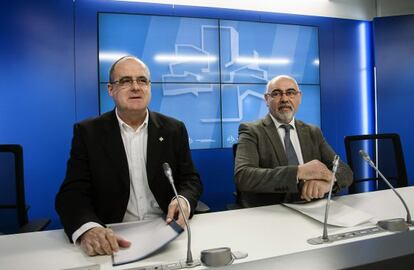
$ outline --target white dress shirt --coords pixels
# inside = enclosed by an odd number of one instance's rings
[[[300,165],[304,164],[301,148],[296,128],[295,123],[295,119],[293,118],[289,124],[293,127],[290,131],[290,139],[291,141],[297,156],[299,164]],[[285,136],[286,132],[285,129],[281,126],[285,123],[281,123],[275,118],[270,114],[271,117],[276,127],[282,142],[282,144],[285,148],[284,141]]]
[[[135,221],[149,219],[153,219],[162,215],[163,213],[149,187],[148,183],[146,167],[147,154],[148,126],[149,113],[147,109],[145,120],[136,130],[124,122],[119,116],[116,109],[116,117],[117,117],[128,163],[130,182],[130,195],[126,211],[122,222]],[[96,227],[102,227],[101,225],[95,222],[87,222],[72,234],[72,239],[75,244],[77,239],[84,233],[90,229]],[[186,201],[189,212],[190,210],[190,206],[188,201],[185,197],[179,196]]]

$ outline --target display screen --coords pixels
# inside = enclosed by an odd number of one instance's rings
[[[107,85],[109,78],[109,69],[113,62],[125,55],[133,55],[143,60],[148,66],[151,72],[151,85],[152,97],[149,109],[177,118],[185,123],[189,134],[190,149],[200,149],[229,147],[237,141],[237,132],[240,122],[255,121],[265,116],[268,111],[263,97],[267,81],[277,75],[286,74],[295,77],[303,94],[302,103],[296,117],[306,122],[320,126],[320,96],[318,31],[317,27],[214,19],[110,13],[99,13],[99,45],[100,114],[114,109],[114,104],[107,92]]]

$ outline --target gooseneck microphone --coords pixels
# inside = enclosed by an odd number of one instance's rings
[[[187,256],[184,267],[187,268],[194,267],[200,265],[200,261],[194,261],[192,256],[191,247],[191,233],[187,218],[184,212],[179,199],[177,191],[175,186],[174,181],[172,174],[172,171],[168,163],[163,163],[162,168],[163,166],[164,173],[165,175],[168,179],[173,189],[176,198],[178,203],[179,210],[184,219],[185,224],[187,231]]]
[[[337,171],[339,162],[339,156],[335,154],[333,162],[332,176],[330,184],[330,187],[326,204],[325,209],[324,221],[323,226],[323,232],[322,236],[317,237],[313,238],[307,240],[308,243],[314,245],[330,242],[331,240],[328,235],[327,228],[327,227],[329,212],[331,198],[333,186],[335,179],[335,175]]]
[[[322,240],[326,242],[326,241],[330,241],[329,240],[327,229],[327,224],[329,212],[331,198],[333,186],[335,178],[335,175],[337,171],[339,162],[339,156],[337,155],[336,154],[333,161],[332,180],[331,178],[330,188],[329,192],[325,209],[324,223],[323,230]]]
[[[397,191],[375,165],[369,156],[365,151],[361,149],[359,153],[364,160],[376,171],[381,178],[389,187],[401,201],[407,213],[406,222],[406,223],[410,225],[414,225],[412,219],[411,220],[411,215],[406,203],[399,193]],[[404,231],[409,229],[406,225],[401,224],[401,219],[390,219],[392,220],[387,220],[379,221],[377,225],[386,230],[399,231]]]

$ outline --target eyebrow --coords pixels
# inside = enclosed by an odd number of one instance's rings
[[[150,80],[145,76],[139,76],[134,78],[138,79],[143,79]],[[127,78],[131,78],[131,79],[135,77],[132,76],[123,76],[122,78],[121,76],[119,80]]]
[[[270,93],[273,92],[278,91],[283,92],[283,90],[279,89],[272,89],[274,90],[270,91]],[[290,88],[286,89],[286,91],[291,91],[289,90],[297,91],[297,90],[293,88]]]

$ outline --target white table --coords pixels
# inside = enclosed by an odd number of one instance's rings
[[[286,207],[279,205],[269,206],[212,213],[197,215],[191,220],[193,257],[198,258],[201,250],[219,247],[229,247],[234,251],[238,250],[248,252],[248,257],[244,259],[235,261],[235,263],[249,262],[284,255],[332,246],[348,242],[387,235],[389,232],[327,244],[314,246],[307,243],[307,239],[321,235],[322,231],[322,224]],[[180,259],[185,259],[187,242],[185,233],[182,234],[159,253],[139,262],[112,268],[111,256],[103,256],[89,257],[83,254],[81,250],[68,242],[63,230],[52,230],[52,231],[0,236],[0,269],[12,270],[17,269],[61,269],[99,264],[100,269],[127,269],[136,267],[176,262]],[[391,190],[380,191],[350,195],[334,198],[339,202],[370,213],[377,219],[386,219],[406,216],[403,206]],[[402,196],[406,201],[412,213],[414,213],[414,187],[407,187],[398,189]],[[329,233],[344,232],[366,227],[373,226],[373,224],[367,224],[356,227],[348,228],[328,227]]]

